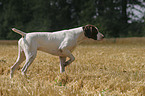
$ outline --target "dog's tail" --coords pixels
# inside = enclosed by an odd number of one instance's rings
[[[15,28],[12,28],[13,31],[21,35],[23,36],[21,37],[25,37],[26,33]]]

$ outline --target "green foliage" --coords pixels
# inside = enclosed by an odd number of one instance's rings
[[[19,35],[12,32],[11,29],[13,27],[23,30],[27,32],[34,31],[53,31],[72,28],[74,27],[83,26],[87,24],[91,24],[97,26],[101,32],[105,33],[105,37],[118,37],[145,36],[145,32],[144,23],[135,21],[135,22],[128,23],[128,20],[130,20],[129,15],[135,15],[131,12],[128,12],[127,9],[128,7],[134,8],[133,5],[136,5],[135,4],[139,6],[144,7],[143,2],[142,4],[140,0],[127,0],[129,1],[123,0],[116,1],[112,0],[44,0],[46,1],[38,0],[1,0],[0,3],[0,39],[17,39],[21,37]]]

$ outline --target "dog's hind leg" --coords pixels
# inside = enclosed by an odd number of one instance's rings
[[[37,50],[36,51],[30,52],[25,52],[26,60],[25,64],[21,71],[22,71],[22,75],[26,75],[27,70],[30,65],[31,65],[34,60],[36,56]]]
[[[24,52],[20,46],[19,44],[18,46],[18,57],[15,63],[11,68],[10,73],[10,78],[14,77],[13,76],[13,72],[14,74],[15,69],[17,69],[20,64],[25,60],[25,57]]]

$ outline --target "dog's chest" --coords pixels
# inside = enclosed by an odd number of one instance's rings
[[[60,56],[64,56],[63,51],[58,48],[60,47],[56,47],[52,46],[50,47],[39,47],[38,50],[48,53],[53,55]],[[76,47],[77,46],[75,46],[68,47],[68,50],[72,52]]]

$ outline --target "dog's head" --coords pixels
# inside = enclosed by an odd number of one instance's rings
[[[96,29],[98,28],[92,25],[87,25],[83,27],[84,33],[85,36],[89,38],[91,38],[95,40],[102,40],[104,37],[104,35],[98,31],[100,30]]]

